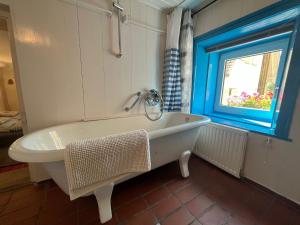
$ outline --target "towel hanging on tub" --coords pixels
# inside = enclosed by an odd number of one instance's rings
[[[135,131],[93,139],[78,141],[69,144],[64,153],[64,157],[69,189],[70,199],[72,200],[88,193],[94,191],[105,183],[113,180],[124,174],[145,172],[151,170],[151,165],[148,133],[144,130],[137,130]]]

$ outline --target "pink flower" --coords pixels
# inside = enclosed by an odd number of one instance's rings
[[[243,92],[242,91],[241,96],[245,97],[249,95],[245,92]]]

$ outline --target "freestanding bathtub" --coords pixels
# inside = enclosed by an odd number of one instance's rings
[[[157,121],[150,121],[143,115],[130,117],[83,122],[79,122],[56,126],[37,131],[20,138],[11,145],[9,151],[9,156],[15,160],[23,162],[37,163],[41,163],[52,178],[63,191],[68,195],[68,186],[64,162],[63,153],[66,145],[74,141],[105,136],[143,128],[149,131],[151,164],[151,170],[173,161],[179,160],[181,172],[183,177],[189,177],[188,166],[188,161],[192,150],[195,144],[198,134],[199,127],[209,123],[210,119],[206,117],[180,113],[165,113],[161,119]],[[112,182],[103,184],[104,185],[93,193],[97,199],[101,222],[106,222],[112,218],[110,201],[113,188],[114,185],[140,174],[130,174],[117,179]]]

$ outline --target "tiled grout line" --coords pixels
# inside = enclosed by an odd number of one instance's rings
[[[171,193],[168,193],[168,196],[164,197],[157,202],[153,204],[151,204],[153,205],[148,207],[150,207],[149,209],[152,213],[154,216],[156,220],[156,225],[160,225],[161,223],[160,219],[157,217],[154,211],[155,206],[160,205],[158,204],[164,200],[164,199],[169,198],[170,195],[171,197]],[[169,191],[166,186],[167,185],[163,185],[163,188],[166,188],[168,192],[169,192]],[[146,204],[149,205],[147,201],[146,200]]]
[[[140,198],[142,198],[147,194],[152,192],[145,192],[147,193],[138,195],[135,197],[131,199],[125,203],[118,206],[112,209],[115,211],[116,211],[121,208],[125,206],[130,204],[136,200]],[[154,188],[156,189],[152,191],[154,191],[160,188],[158,187],[159,188]]]
[[[112,213],[115,213],[115,216],[119,217],[117,212],[116,211],[120,208],[130,204],[131,203],[136,200],[140,198],[142,198],[145,203],[147,207],[144,209],[130,216],[130,218],[126,219],[124,220],[126,221],[120,221],[118,217],[118,225],[123,225],[123,222],[125,222],[134,217],[139,216],[137,215],[141,214],[150,209],[150,210],[152,209],[154,205],[150,206],[144,197],[148,194],[149,194],[157,190],[163,186],[164,185],[160,185],[162,186],[156,187],[152,190],[145,193],[141,194],[129,201],[124,204],[123,204],[118,207],[114,208]],[[153,213],[157,221],[158,221],[158,219],[154,213]],[[95,222],[94,220],[93,222]],[[156,203],[155,204],[156,206]]]
[[[115,216],[119,217],[117,212],[116,211],[120,208],[130,204],[131,203],[136,200],[140,198],[142,198],[146,204],[147,206],[146,208],[141,211],[138,212],[130,216],[130,218],[129,218],[124,221],[120,221],[118,217],[117,219],[118,221],[118,225],[123,225],[123,222],[125,222],[134,217],[139,215],[140,214],[144,213],[145,211],[150,210],[152,211],[158,223],[159,219],[156,216],[152,209],[156,206],[163,200],[171,195],[171,194],[163,198],[159,201],[152,205],[149,205],[146,199],[145,198],[146,195],[150,194],[155,191],[163,187],[168,188],[166,187],[167,183],[171,183],[169,182],[167,182],[163,184],[158,186],[151,190],[147,192],[141,194],[127,202],[126,203],[119,206],[113,209],[112,210],[115,215]],[[89,224],[96,222],[97,221],[91,221]],[[168,191],[170,192],[169,189]]]
[[[200,223],[195,216],[194,219],[191,223],[187,224],[190,225],[194,223],[196,221]]]
[[[9,214],[14,213],[21,210],[25,209],[31,206],[32,205],[28,206],[25,206],[21,208],[16,209],[12,211],[8,212],[4,214],[2,214],[5,209],[11,200],[13,196],[14,193],[18,191],[18,189],[16,189],[13,191],[12,192],[9,199],[5,205],[5,206],[2,211],[1,210],[0,216],[3,216]],[[45,191],[43,186],[43,192]]]
[[[154,212],[153,208],[154,210],[154,205],[156,205],[156,203],[151,206],[151,204],[150,206],[146,200],[145,199],[147,206],[148,206],[146,210],[150,210],[154,216],[156,221],[156,224],[157,225],[157,224],[160,225],[160,223],[159,219]],[[160,202],[164,199],[168,197],[169,195],[168,196],[163,198],[159,201],[157,202]],[[162,187],[165,188],[166,188],[164,184]],[[155,191],[154,189],[152,192],[149,193],[151,193]]]
[[[175,209],[171,212],[167,214],[168,215],[164,217],[160,220],[160,224],[161,223],[168,219],[170,216],[178,211],[182,208],[182,204],[181,206]],[[194,219],[196,218],[192,215],[192,216]]]
[[[2,215],[3,216],[11,214],[16,212],[27,208],[31,206],[25,206],[22,208],[14,210],[5,214],[2,214],[3,212],[4,211],[11,200],[14,193],[18,191],[18,189],[13,189],[15,190],[11,191],[10,196],[4,207],[2,209],[0,215],[0,219]],[[26,219],[36,218],[35,223],[35,225],[38,223],[38,218],[41,210],[42,204],[42,202],[40,202],[39,205],[39,209],[37,215],[32,216],[32,217]],[[41,187],[43,188],[43,192],[45,192],[45,187]],[[43,199],[42,201],[44,201]]]
[[[192,183],[196,183],[197,184],[199,182],[193,182],[193,181],[195,177],[191,178],[192,182],[188,182],[173,191],[170,190],[165,183],[164,183],[155,187],[154,185],[154,188],[144,193],[140,193],[135,199],[142,197],[147,205],[146,209],[139,212],[134,215],[138,215],[141,212],[143,212],[148,209],[160,203],[161,201],[172,194],[177,200],[178,198],[175,194],[182,190]],[[146,195],[155,191],[159,189],[160,188],[166,188],[170,194],[170,195],[166,195],[157,202],[152,206],[149,206],[149,205],[145,198]],[[169,214],[167,215],[169,216],[173,213],[178,210],[182,207],[186,207],[186,204],[187,204],[191,201],[192,201],[199,196],[203,194],[208,190],[217,186],[220,186],[217,184],[215,184],[207,186],[204,190],[200,192],[191,199],[185,203],[185,204],[181,203],[181,206],[178,208],[174,210]],[[271,201],[267,203],[267,207],[263,208],[262,212],[260,216],[266,215],[274,203],[274,202],[278,200],[276,197],[272,197]],[[256,188],[253,188],[253,186],[246,185],[251,188],[247,191],[246,189],[246,193],[250,193],[249,198],[247,195],[246,200],[247,201],[243,201],[243,204],[249,203],[250,199],[251,201],[251,196],[254,196],[253,193],[257,193],[252,191]],[[204,214],[209,211],[212,207],[217,205],[222,208],[224,207],[221,203],[223,198],[218,197],[216,203],[212,206],[205,210]],[[229,211],[231,215],[236,215],[238,211],[234,211],[234,214],[230,208],[226,211]],[[224,224],[228,224],[232,218],[232,216],[228,217],[228,221]],[[175,182],[177,181],[171,180],[170,179],[167,183]],[[198,221],[199,221],[196,217],[193,221],[197,220]],[[11,198],[12,197],[12,193],[11,192],[10,197]],[[97,221],[93,221],[90,223],[94,223]],[[159,221],[158,220],[154,214],[155,217],[157,221]],[[205,180],[203,180],[203,183],[205,183]],[[8,200],[6,204],[9,202]],[[131,199],[130,202],[132,201]],[[120,221],[119,224],[120,225]]]
[[[142,197],[145,202],[146,203],[148,207],[145,210],[149,209],[150,206],[149,206],[148,202],[143,198],[150,193],[151,193],[159,189],[159,188],[163,188],[163,187],[167,189],[170,193],[171,194],[167,196],[150,207],[152,208],[153,208],[161,202],[162,200],[171,195],[181,202],[181,205],[179,208],[177,208],[171,212],[166,216],[163,218],[165,219],[181,207],[185,207],[185,204],[186,204],[194,199],[200,195],[204,193],[204,191],[200,191],[196,196],[184,204],[185,203],[182,203],[175,194],[187,187],[187,186],[193,184],[188,182],[181,187],[172,192],[167,186],[168,185],[166,184],[171,182],[167,182],[167,183],[154,188],[154,189],[151,190],[138,196],[139,197],[133,199],[136,199]],[[142,211],[140,212],[136,214],[136,215],[140,213],[144,212],[144,210]],[[49,190],[46,190],[45,194],[47,194],[47,191]],[[40,208],[40,212],[42,209],[43,208]],[[188,210],[187,208],[188,212],[191,212]],[[157,218],[155,219],[159,221]],[[132,216],[134,216],[133,214]]]
[[[186,208],[185,203],[182,203],[180,199],[176,196],[176,193],[180,192],[182,190],[187,187],[187,186],[191,184],[192,183],[188,183],[186,184],[182,187],[177,189],[177,190],[173,192],[169,190],[171,196],[172,196],[178,200],[181,204],[179,207],[170,212],[162,218],[161,217],[160,222],[163,222],[164,221],[170,216],[177,211],[181,209],[180,208],[184,207],[192,216],[194,219],[198,219],[192,215],[190,211]],[[199,192],[194,198],[187,202],[193,201],[192,200],[194,199],[201,194]],[[166,188],[168,189],[167,186]]]
[[[156,191],[161,188],[167,188],[166,184],[167,185],[172,182],[174,181],[172,180],[165,182],[157,187],[147,192],[143,193],[142,193],[131,200],[113,209],[113,213],[115,213],[115,216],[118,217],[117,213],[116,212],[118,208],[125,206],[129,204],[135,200],[139,199],[137,198],[142,198],[147,205],[148,207],[145,209],[131,216],[132,217],[144,212],[144,211],[149,209],[149,208],[153,207],[160,202],[160,201],[156,203],[152,206],[150,207],[148,203],[145,198],[145,196],[155,191]],[[78,212],[80,211],[77,206],[76,209],[77,219],[77,223],[79,223],[79,218]],[[38,224],[40,217],[39,219],[42,209],[43,208],[40,208],[38,216],[37,223]],[[120,225],[124,223],[118,219],[116,220],[120,221],[117,223]],[[44,201],[47,201],[47,191],[45,192],[46,196],[46,200]],[[91,223],[94,223],[96,221],[91,221]],[[158,221],[157,217],[156,220]],[[170,192],[168,189],[167,190]]]
[[[45,207],[47,203],[48,198],[47,197],[48,192],[48,188],[47,186],[43,184],[43,188],[42,186],[44,193],[44,198],[39,209],[35,223],[35,225],[39,225],[40,223],[41,216],[43,209],[43,207]]]
[[[4,205],[3,203],[3,206],[0,211],[0,216],[1,218],[2,214],[6,208],[12,197],[13,193],[13,191],[11,191],[8,199]]]
[[[189,181],[183,185],[175,190],[175,191],[173,192],[177,193],[182,190],[189,185],[193,183],[192,181]],[[171,191],[169,187],[167,186],[165,187],[169,190],[168,191],[172,192],[174,191]],[[192,179],[190,178],[181,178],[184,179]],[[174,183],[176,182],[178,181],[174,181]]]
[[[140,198],[144,198],[146,195],[150,194],[155,191],[156,191],[161,188],[164,187],[168,190],[168,192],[172,193],[172,191],[166,186],[172,182],[176,183],[175,182],[177,181],[172,180],[170,181],[169,181],[160,185],[149,191],[144,193],[140,194],[137,196],[129,200],[129,201],[114,208],[112,209],[115,211],[120,208],[130,204],[131,203],[136,200]],[[189,183],[185,184],[182,188],[181,186],[180,190],[176,190],[176,191],[180,191],[181,190],[189,184],[191,183]],[[154,204],[158,204],[161,200],[157,202]],[[146,202],[148,205],[147,201]],[[183,177],[182,179],[184,179]]]
[[[172,179],[166,182],[164,182],[160,185],[149,191],[141,194],[127,202],[126,204],[122,205],[119,206],[114,209],[115,210],[120,207],[130,203],[135,200],[142,197],[147,205],[149,204],[148,203],[145,199],[145,196],[152,192],[164,187],[165,188],[171,193],[172,193],[167,186],[169,184],[176,181]],[[36,216],[36,224],[39,224],[41,215],[41,213],[43,210],[47,202],[47,194],[49,187],[45,186],[43,186],[44,198],[40,205],[38,213]],[[176,190],[177,192],[189,185],[190,183],[188,182],[181,187]],[[6,205],[8,204],[13,194],[14,191],[18,190],[19,189],[16,189],[10,194],[10,198],[7,202]],[[160,202],[158,202],[154,204],[158,204]],[[6,207],[3,207],[3,211],[5,208]],[[150,207],[148,205],[147,209]],[[76,210],[76,214],[78,214],[77,212]],[[78,221],[77,221],[78,223],[80,222]],[[166,196],[167,197],[170,195]],[[158,220],[157,217],[156,219]],[[76,208],[77,210],[77,207]]]
[[[116,210],[124,206],[128,205],[134,201],[151,193],[157,190],[165,185],[166,184],[162,184],[149,191],[148,192],[142,193],[131,199],[127,202],[118,206],[112,209]],[[167,183],[169,183],[168,181]]]
[[[159,220],[160,224],[161,223],[164,221],[170,216],[177,211],[182,207],[182,203],[181,205],[171,211],[165,215],[160,219]],[[172,193],[171,192],[171,196],[172,196],[178,200],[180,202],[178,198]]]
[[[205,190],[200,191],[198,194],[197,194],[190,200],[185,203],[181,202],[181,200],[176,196],[176,192],[177,193],[181,191],[187,187],[187,186],[192,185],[193,185],[194,182],[190,181],[192,182],[188,182],[174,191],[171,191],[165,184],[165,188],[171,193],[167,197],[172,196],[178,200],[181,204],[179,207],[170,212],[162,218],[160,220],[155,216],[158,220],[160,223],[164,221],[175,212],[179,210],[183,207],[184,208],[190,213],[194,219],[193,221],[195,220],[199,220],[193,215],[192,215],[190,211],[185,205],[192,201],[196,198],[202,194],[204,194]],[[166,198],[166,197],[164,198],[154,204],[151,208],[152,209],[156,208],[154,207],[158,205],[159,205],[160,202]],[[209,209],[213,207],[215,204],[210,207],[209,208]],[[209,210],[207,209],[204,211],[206,212]],[[154,215],[156,214],[153,211]]]
[[[200,218],[215,207],[217,206],[226,211],[227,211],[229,210],[225,210],[222,206],[221,207],[217,201],[214,201],[212,205],[205,209],[202,213],[197,216],[192,216],[200,223],[201,223],[199,219],[197,218]],[[191,213],[189,209],[188,209],[186,205],[190,202],[197,198],[199,196],[205,194],[206,190],[205,189],[209,187],[207,187],[201,192],[200,192],[190,200],[185,203],[182,203],[182,207],[183,206]],[[224,225],[228,223],[233,216],[232,212],[230,210],[229,215],[225,223],[224,224]]]
[[[120,224],[117,225],[122,225],[122,222],[125,222],[134,217],[139,215],[140,214],[141,214],[148,210],[152,210],[151,211],[153,214],[157,222],[159,222],[159,220],[155,214],[153,210],[159,203],[171,195],[167,195],[169,196],[163,198],[159,201],[153,204],[154,205],[149,205],[145,198],[142,196],[139,198],[143,198],[143,199],[145,202],[147,206],[146,208],[141,211],[138,212],[130,216],[130,218],[129,218],[124,221],[120,221]],[[117,212],[116,213],[115,211],[116,215],[118,215]],[[150,193],[153,191],[148,192]],[[155,188],[154,192],[156,190]]]
[[[33,185],[34,183],[30,181],[26,182],[20,184],[17,184],[11,187],[3,188],[1,188],[1,192],[10,192],[10,191],[12,192],[18,190],[27,186]]]
[[[147,206],[148,207],[143,210],[138,212],[138,213],[131,215],[131,217],[127,219],[133,218],[133,217],[143,213],[147,210],[151,210],[151,211],[155,217],[155,218],[159,224],[173,213],[181,208],[184,204],[179,200],[175,194],[176,193],[183,189],[187,186],[191,184],[192,183],[187,183],[183,185],[183,186],[177,189],[176,190],[174,194],[167,186],[168,184],[172,182],[171,180],[170,182],[167,182],[147,192],[142,194],[125,204],[123,204],[122,207],[129,204],[130,203],[139,198],[143,198]],[[158,219],[153,210],[157,205],[158,205],[164,200],[170,196],[172,196],[176,198],[181,204],[179,207],[170,212],[165,216],[161,219]],[[167,189],[170,195],[166,196],[157,202],[150,206],[145,198],[146,195],[150,194],[155,191],[163,187]],[[119,225],[122,225],[123,220],[122,222],[121,220]],[[113,209],[116,211],[117,209],[117,208]],[[117,211],[116,213],[115,211],[116,215],[117,215]],[[172,181],[174,182],[176,182],[177,181]],[[121,206],[120,207],[117,207],[120,208]]]

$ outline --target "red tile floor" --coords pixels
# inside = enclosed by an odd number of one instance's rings
[[[116,186],[113,193],[112,203],[113,211],[113,219],[106,224],[113,225],[154,225],[158,223],[162,225],[265,225],[300,225],[300,215],[299,208],[269,192],[259,189],[254,185],[238,180],[196,157],[192,157],[190,161],[190,178],[186,179],[181,178],[177,163],[172,163],[131,180]],[[96,200],[93,196],[81,198],[71,202],[67,196],[50,180],[35,186],[31,185],[9,192],[0,193],[0,225],[11,225],[15,224],[26,225],[95,225],[99,224]]]

